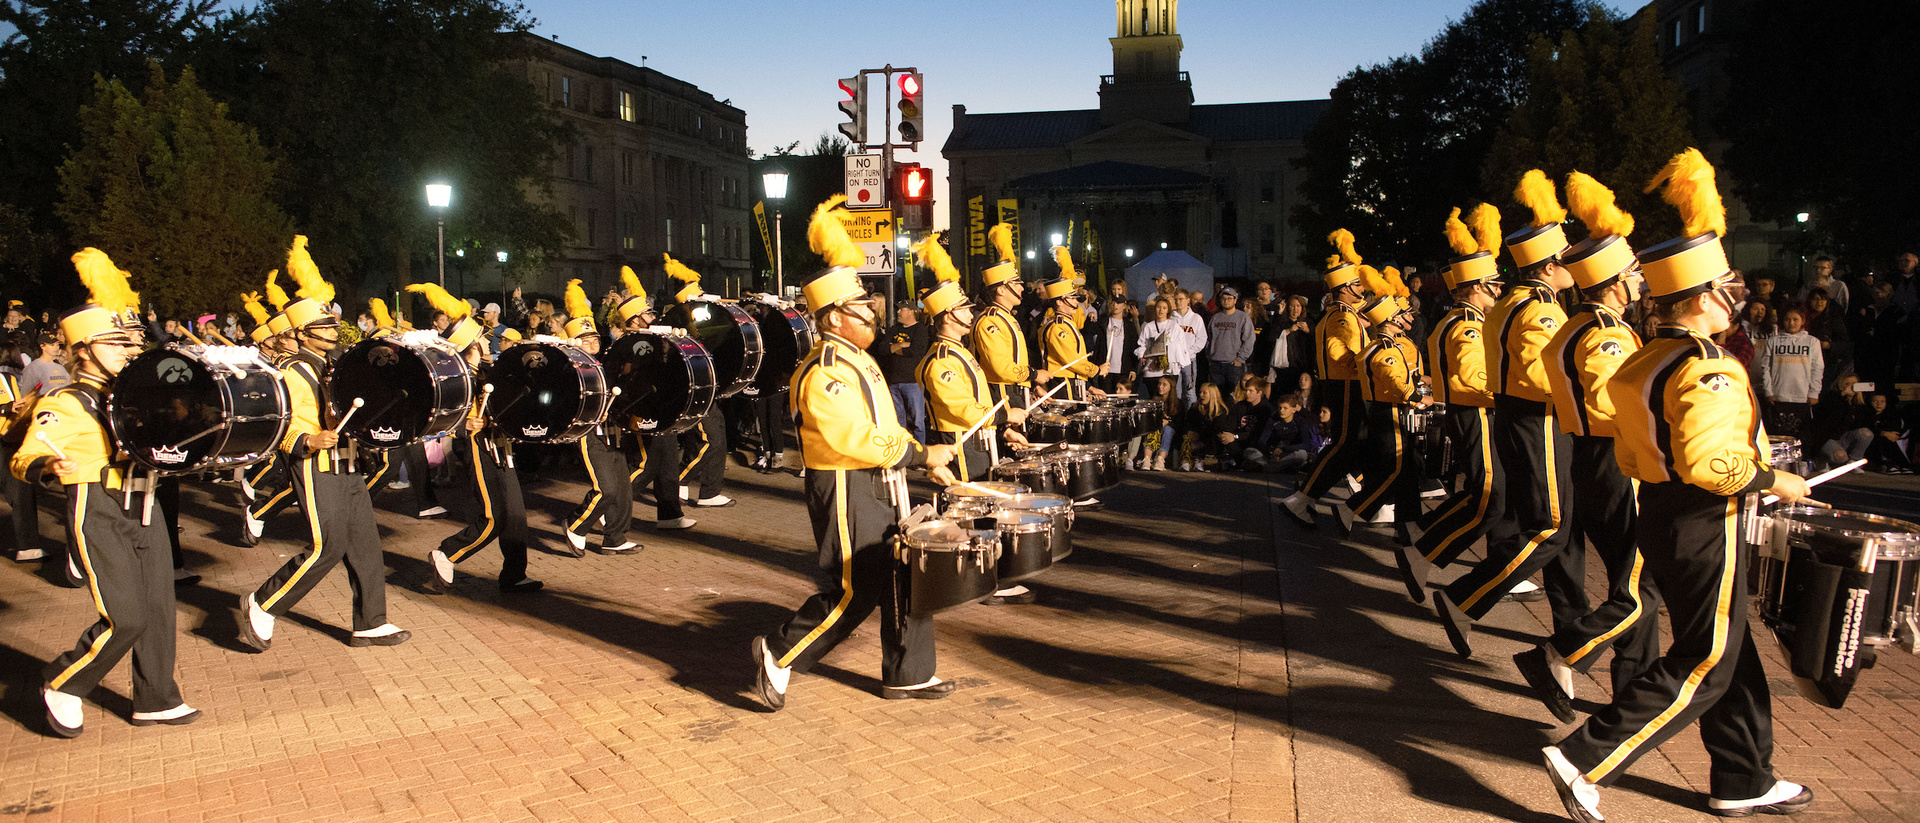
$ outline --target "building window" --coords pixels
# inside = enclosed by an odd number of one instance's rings
[[[704,256],[710,255],[709,236],[709,224],[703,221],[700,225],[700,254]]]
[[[1274,203],[1276,184],[1276,172],[1269,171],[1261,173],[1260,184],[1260,203]]]
[[[575,230],[574,234],[576,238],[580,236],[579,227],[579,211],[577,206],[568,206],[568,213],[569,223]]]
[[[569,179],[576,178],[577,160],[577,146],[574,144],[567,144],[565,151],[565,167],[564,176]]]
[[[665,219],[665,230],[664,234],[665,244],[665,251],[670,253],[674,251],[673,238],[673,221],[670,217]]]
[[[1260,252],[1264,254],[1275,254],[1277,230],[1274,223],[1266,223],[1261,225]]]
[[[622,164],[621,179],[622,185],[630,187],[633,185],[634,155],[630,152],[622,153]]]
[[[1707,8],[1704,3],[1695,9],[1696,24],[1695,33],[1705,33],[1707,26]]]
[[[561,104],[564,106],[572,106],[572,89],[571,78],[563,75],[561,79]]]
[[[551,103],[553,99],[553,75],[551,70],[543,71],[544,81],[543,87],[544,91],[544,98],[547,102]]]
[[[633,250],[635,246],[634,236],[635,214],[630,211],[623,215],[621,245],[624,250]]]
[[[594,248],[597,244],[596,231],[597,225],[597,209],[589,208],[587,211],[586,234],[586,245]]]
[[[623,91],[619,91],[619,115],[621,120],[628,122],[635,122],[635,115],[633,105],[633,100],[631,92]]]
[[[1683,21],[1675,20],[1672,24],[1672,46],[1678,48],[1682,43]]]
[[[585,146],[583,149],[583,179],[589,182],[593,181],[594,177],[594,153],[591,146]]]

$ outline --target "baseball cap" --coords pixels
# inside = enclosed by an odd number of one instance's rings
[[[1233,297],[1237,298],[1239,294],[1235,288],[1227,287],[1220,292],[1220,297]]]
[[[482,309],[482,313],[491,312],[496,312],[501,311],[501,306],[497,303],[490,302]]]

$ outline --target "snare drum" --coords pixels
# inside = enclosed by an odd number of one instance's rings
[[[1042,458],[1029,458],[999,464],[993,467],[990,473],[995,480],[1022,486],[1034,492],[1061,494],[1066,490],[1066,464],[1056,459]]]
[[[607,381],[622,392],[610,402],[608,417],[641,434],[676,434],[692,428],[707,415],[716,397],[716,378],[712,359],[703,345],[682,330],[658,326],[626,333],[606,348],[601,361]]]
[[[1053,520],[1050,516],[1030,511],[1002,510],[996,518],[996,528],[1000,542],[1000,554],[997,571],[998,585],[1004,587],[1008,584],[1034,576],[1050,567],[1054,559],[1051,546],[1052,542]]]
[[[535,443],[571,443],[604,421],[611,399],[600,363],[592,355],[571,344],[541,341],[519,344],[503,352],[495,362],[490,375],[494,388],[487,410],[497,427],[516,440]]]
[[[1061,458],[1065,463],[1067,479],[1065,493],[1077,500],[1084,500],[1116,484],[1119,468],[1114,448],[1110,445],[1070,445],[1067,451]]]
[[[999,555],[1001,551],[998,533],[991,528],[978,529],[948,520],[936,519],[911,526],[896,539],[896,557],[908,567],[908,614],[923,618],[941,610],[985,599],[997,589]]]
[[[754,382],[764,355],[764,346],[759,325],[749,314],[735,303],[712,299],[697,299],[671,307],[660,321],[669,326],[684,329],[703,345],[712,358],[716,399],[724,399],[742,391]]]
[[[1796,596],[1795,571],[1789,561],[1795,549],[1805,549],[1823,564],[1869,571],[1873,577],[1860,633],[1864,642],[1885,643],[1898,637],[1912,643],[1916,607],[1920,607],[1920,525],[1884,516],[1794,504],[1772,514],[1769,545],[1760,548],[1758,570],[1762,619],[1777,627],[1791,609]]]
[[[1002,510],[1009,512],[1029,512],[1046,516],[1052,521],[1049,546],[1052,562],[1058,562],[1068,557],[1072,552],[1071,531],[1075,517],[1071,499],[1058,494],[1030,493],[1016,496],[1002,504]]]
[[[1164,401],[1144,399],[1136,401],[1135,432],[1134,436],[1143,437],[1153,432],[1160,430],[1162,417],[1165,411]]]
[[[271,455],[286,434],[290,404],[286,387],[272,367],[253,348],[224,346],[170,346],[141,354],[127,363],[116,379],[109,403],[109,416],[119,447],[148,469],[168,474],[230,469],[251,465]]]
[[[959,521],[982,517],[992,517],[998,511],[1000,502],[1013,496],[1030,492],[1030,488],[1016,483],[988,481],[972,484],[968,486],[956,484],[943,489],[940,494],[942,503],[941,516],[946,519]]]
[[[1109,409],[1090,409],[1070,415],[1069,442],[1090,445],[1112,442],[1117,433],[1115,425],[1116,417]]]
[[[341,434],[369,447],[382,450],[398,448],[452,431],[468,414],[475,390],[472,373],[462,354],[433,331],[417,331],[366,339],[352,348],[332,366],[329,379],[330,401],[336,420],[347,412],[356,398],[364,400],[364,407],[353,413]]]
[[[1023,425],[1023,431],[1028,441],[1037,444],[1048,444],[1064,442],[1071,442],[1072,420],[1066,416],[1044,411],[1035,411],[1028,414]]]

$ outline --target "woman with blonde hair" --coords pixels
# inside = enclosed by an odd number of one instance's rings
[[[1182,429],[1192,437],[1191,441],[1183,443],[1183,453],[1180,465],[1182,471],[1206,471],[1204,460],[1209,455],[1219,457],[1224,465],[1227,459],[1223,446],[1231,439],[1233,422],[1231,411],[1218,386],[1212,383],[1201,383],[1197,390],[1197,401],[1187,409]]]

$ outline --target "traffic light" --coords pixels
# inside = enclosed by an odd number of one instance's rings
[[[899,101],[897,105],[901,117],[897,130],[902,142],[913,144],[922,141],[924,133],[924,116],[922,76],[919,72],[902,72],[898,77]]]
[[[857,75],[851,78],[843,78],[838,81],[840,89],[846,97],[839,102],[839,108],[849,118],[849,122],[839,124],[839,130],[857,147],[864,146],[866,131],[866,84],[864,75]]]
[[[917,164],[900,164],[898,177],[899,181],[898,191],[902,202],[909,205],[922,204],[929,200],[932,192],[932,179],[928,170]]]

